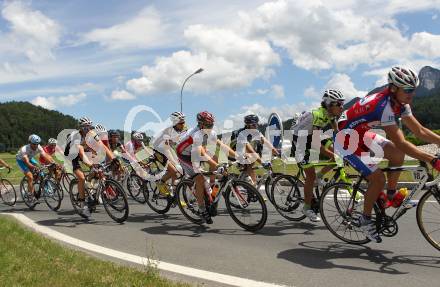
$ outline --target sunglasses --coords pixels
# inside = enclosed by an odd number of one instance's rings
[[[333,107],[334,106],[342,107],[344,104],[344,102],[333,102],[329,105]]]
[[[204,127],[208,129],[209,129],[213,128],[214,124],[215,123],[204,123]]]
[[[403,90],[405,94],[410,94],[414,93],[415,89],[413,88],[404,88]]]

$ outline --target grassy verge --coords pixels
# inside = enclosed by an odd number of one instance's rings
[[[73,250],[64,247],[21,226],[14,220],[0,216],[0,286],[161,286],[165,287],[172,286],[190,286],[182,284],[173,283],[160,277],[155,269],[145,267],[145,272],[132,268],[124,267],[110,262],[102,261]]]

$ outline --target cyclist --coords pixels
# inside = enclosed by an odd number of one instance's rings
[[[259,123],[259,117],[254,114],[249,114],[244,117],[244,127],[233,132],[231,136],[231,148],[237,152],[237,146],[245,148],[247,160],[251,160],[252,163],[243,165],[245,166],[245,173],[249,175],[251,179],[253,184],[256,184],[256,175],[253,166],[255,161],[263,165],[264,169],[270,167],[270,163],[262,163],[261,158],[264,144],[265,145],[272,150],[272,154],[278,155],[279,153],[267,139],[263,135],[258,129]]]
[[[50,138],[47,145],[43,147],[43,149],[47,155],[53,156],[55,153],[56,152],[62,153],[62,151],[57,145],[57,140],[53,138]],[[45,165],[49,164],[49,163],[45,158],[40,155],[39,160],[40,164]]]
[[[144,137],[142,133],[138,132],[134,132],[132,135],[132,139],[125,145],[125,149],[129,158],[128,159],[132,161],[133,160],[137,162],[141,161],[136,155],[139,151],[143,150],[147,151],[147,148],[143,142]]]
[[[37,134],[33,134],[28,137],[29,144],[24,146],[19,149],[16,155],[16,160],[17,164],[27,179],[28,185],[28,192],[32,197],[32,201],[39,202],[34,195],[33,180],[34,177],[33,172],[36,168],[38,164],[34,157],[39,155],[45,159],[48,163],[55,163],[51,156],[46,153],[41,146],[41,139]]]
[[[177,155],[180,163],[186,175],[194,178],[196,190],[196,197],[199,209],[199,215],[207,224],[212,224],[212,220],[206,209],[204,197],[205,179],[201,172],[200,166],[202,157],[203,157],[203,161],[207,162],[210,167],[210,170],[215,170],[218,166],[217,157],[209,152],[206,148],[209,145],[221,146],[219,147],[231,156],[237,158],[237,154],[228,146],[223,143],[217,138],[217,134],[213,129],[215,119],[213,115],[206,111],[204,111],[197,114],[197,126],[187,131],[181,138],[176,148]],[[211,178],[211,183],[213,183],[214,178]]]
[[[74,173],[78,180],[78,184],[79,202],[81,211],[84,216],[90,217],[90,211],[87,204],[85,204],[85,176],[80,165],[80,161],[90,168],[94,163],[86,154],[86,152],[91,152],[94,154],[99,151],[104,151],[107,158],[114,160],[114,155],[102,142],[94,130],[92,121],[86,117],[81,117],[78,122],[78,131],[75,131],[69,135],[67,144],[64,153],[65,156],[75,156],[72,160],[72,168]],[[73,150],[78,152],[74,154]]]
[[[161,165],[166,166],[167,170],[166,174],[157,182],[157,186],[162,194],[168,195],[168,190],[165,182],[171,178],[173,183],[174,183],[177,178],[178,172],[176,165],[178,164],[174,157],[171,149],[174,149],[176,145],[179,141],[181,135],[186,131],[185,120],[185,115],[180,112],[173,112],[170,116],[172,126],[164,129],[154,140],[152,144],[153,145],[154,159],[158,161]]]
[[[324,92],[321,104],[319,108],[301,114],[292,128],[293,134],[292,154],[297,158],[298,163],[304,170],[306,177],[304,185],[304,201],[303,214],[307,216],[311,222],[318,222],[322,219],[312,210],[311,206],[313,198],[313,187],[320,177],[332,168],[331,166],[323,168],[317,175],[314,167],[307,166],[311,163],[310,157],[318,152],[323,154],[327,157],[334,160],[334,154],[328,146],[327,140],[323,140],[319,146],[312,146],[313,138],[313,134],[315,130],[325,131],[338,129],[336,121],[342,112],[345,99],[344,95],[338,90],[330,89]],[[304,147],[304,142],[300,137],[307,136]],[[301,147],[299,149],[298,143]]]
[[[420,124],[411,111],[410,105],[415,94],[415,90],[419,83],[418,76],[410,69],[399,67],[393,67],[388,74],[388,85],[384,90],[364,97],[343,113],[338,123],[340,131],[335,139],[335,150],[366,178],[369,183],[365,197],[363,214],[359,218],[359,226],[368,239],[378,242],[382,241],[371,218],[371,214],[373,206],[386,183],[385,175],[378,167],[379,162],[371,159],[369,153],[374,153],[376,158],[382,156],[389,160],[389,166],[402,166],[405,154],[417,159],[431,163],[436,170],[440,170],[440,160],[435,157],[420,150],[416,146],[405,140],[403,133],[396,124],[396,118],[401,117],[403,123],[418,138],[430,143],[440,144],[440,137]],[[392,196],[396,188],[400,172],[387,173],[389,195]],[[387,139],[371,131],[374,126],[381,126],[389,139]],[[356,147],[354,153],[346,152],[346,146],[354,142]]]

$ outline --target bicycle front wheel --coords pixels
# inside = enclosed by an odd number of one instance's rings
[[[201,225],[203,221],[198,214],[198,206],[197,199],[195,195],[194,181],[184,179],[176,187],[176,193],[177,203],[180,210],[185,217],[186,218],[193,223]]]
[[[16,202],[17,198],[17,195],[14,187],[10,181],[6,179],[1,179],[0,182],[0,197],[5,204],[9,206],[14,206]]]
[[[170,209],[173,202],[173,198],[171,194],[168,195],[162,194],[154,181],[146,181],[142,187],[144,195],[146,202],[150,208],[154,211],[159,214],[163,214],[167,213]]]
[[[33,195],[29,193],[28,186],[28,182],[26,177],[23,177],[23,178],[20,183],[20,192],[22,199],[26,206],[28,206],[30,210],[33,210],[37,204],[37,202],[33,200],[34,196],[31,196]],[[34,195],[37,191],[35,189],[35,184],[34,187]]]
[[[129,207],[127,197],[124,191],[122,186],[116,181],[112,179],[107,179],[101,193],[101,197],[103,202],[103,205],[108,215],[116,222],[121,223],[125,221],[128,217],[129,213]]]
[[[436,189],[437,190],[430,190],[425,193],[419,201],[416,214],[417,223],[421,232],[427,241],[435,248],[440,251],[440,191]]]
[[[280,215],[289,220],[294,221],[299,221],[304,220],[305,216],[302,211],[304,204],[304,186],[303,182],[294,176],[288,175],[280,175],[273,180],[271,194],[272,202],[275,208]]]
[[[267,208],[264,199],[254,186],[246,182],[238,180],[233,180],[225,192],[225,203],[227,210],[231,217],[238,225],[246,230],[255,232],[263,228],[267,220]]]
[[[356,200],[352,192],[360,192],[363,194],[364,192],[360,190],[354,191],[351,184],[339,182],[328,186],[322,194],[320,204],[320,212],[323,222],[331,233],[341,240],[351,244],[365,244],[371,241],[364,235],[364,234],[360,228],[358,218],[362,215],[364,200],[363,202],[363,196],[361,200]],[[376,223],[376,214],[380,214],[380,212],[377,205],[375,203],[372,213],[372,220]],[[380,220],[375,224],[379,227]]]
[[[139,203],[143,204],[146,202],[146,198],[143,191],[142,192],[142,188],[144,181],[141,177],[136,174],[130,174],[127,179],[127,189],[130,195],[133,199]]]
[[[42,194],[45,201],[48,207],[53,211],[57,211],[60,207],[62,199],[62,197],[60,193],[61,189],[61,188],[54,179],[45,179],[42,184]]]

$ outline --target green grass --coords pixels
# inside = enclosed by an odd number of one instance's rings
[[[23,174],[19,168],[16,163],[15,156],[15,154],[5,153],[0,153],[0,159],[2,159],[6,161],[12,169],[10,175],[9,173],[8,175],[6,170],[1,170],[0,172],[2,177],[9,179],[13,184],[19,184],[19,183],[23,176]]]
[[[131,286],[190,286],[186,284],[174,283],[159,276],[157,270],[145,267],[145,273],[137,269],[125,267],[109,262],[99,260],[80,252],[66,248],[23,227],[14,220],[0,216],[0,286],[7,286]]]

